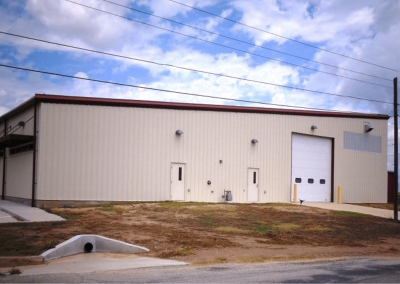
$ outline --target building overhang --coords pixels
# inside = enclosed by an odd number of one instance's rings
[[[18,146],[24,144],[35,141],[34,140],[34,136],[28,135],[8,134],[10,135],[5,136],[0,138],[0,149],[1,149]]]

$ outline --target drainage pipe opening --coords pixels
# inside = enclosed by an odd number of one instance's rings
[[[92,252],[93,248],[93,244],[89,242],[85,243],[84,247],[84,251],[85,253],[89,253]]]

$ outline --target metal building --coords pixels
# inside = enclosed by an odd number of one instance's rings
[[[45,95],[36,95],[31,99],[0,117],[0,172],[2,184],[2,198],[31,204],[35,206],[98,201],[152,201],[173,200],[211,202],[223,202],[224,190],[231,191],[232,202],[290,202],[293,197],[293,184],[298,183],[298,197],[309,202],[336,202],[338,193],[337,188],[342,186],[342,202],[387,202],[387,115],[313,111],[215,105],[190,104]]]

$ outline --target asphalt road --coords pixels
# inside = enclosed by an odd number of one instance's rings
[[[331,261],[325,261],[306,263],[278,263],[242,265],[234,264],[211,266],[188,266],[153,268],[74,274],[63,274],[28,276],[21,276],[17,275],[0,277],[0,283],[20,283],[24,282],[47,283],[85,283],[108,282],[131,283],[264,283],[268,282],[283,283],[324,283],[328,282],[339,283],[400,283],[400,259],[382,259],[361,258]]]

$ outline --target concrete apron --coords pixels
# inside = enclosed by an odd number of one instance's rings
[[[187,265],[187,263],[179,261],[146,257],[140,257],[136,255],[130,254],[102,253],[84,253],[53,260],[43,265],[25,266],[18,267],[22,273],[21,275],[34,275],[72,273],[89,273],[99,271],[107,271],[154,267],[167,266],[174,266]]]
[[[394,218],[394,214],[393,210],[389,210],[369,207],[353,205],[351,204],[326,203],[315,203],[309,202],[311,203],[304,202],[301,206],[306,206],[319,208],[324,209],[339,211],[346,211],[358,213],[375,216],[384,218],[388,219],[392,219]]]

